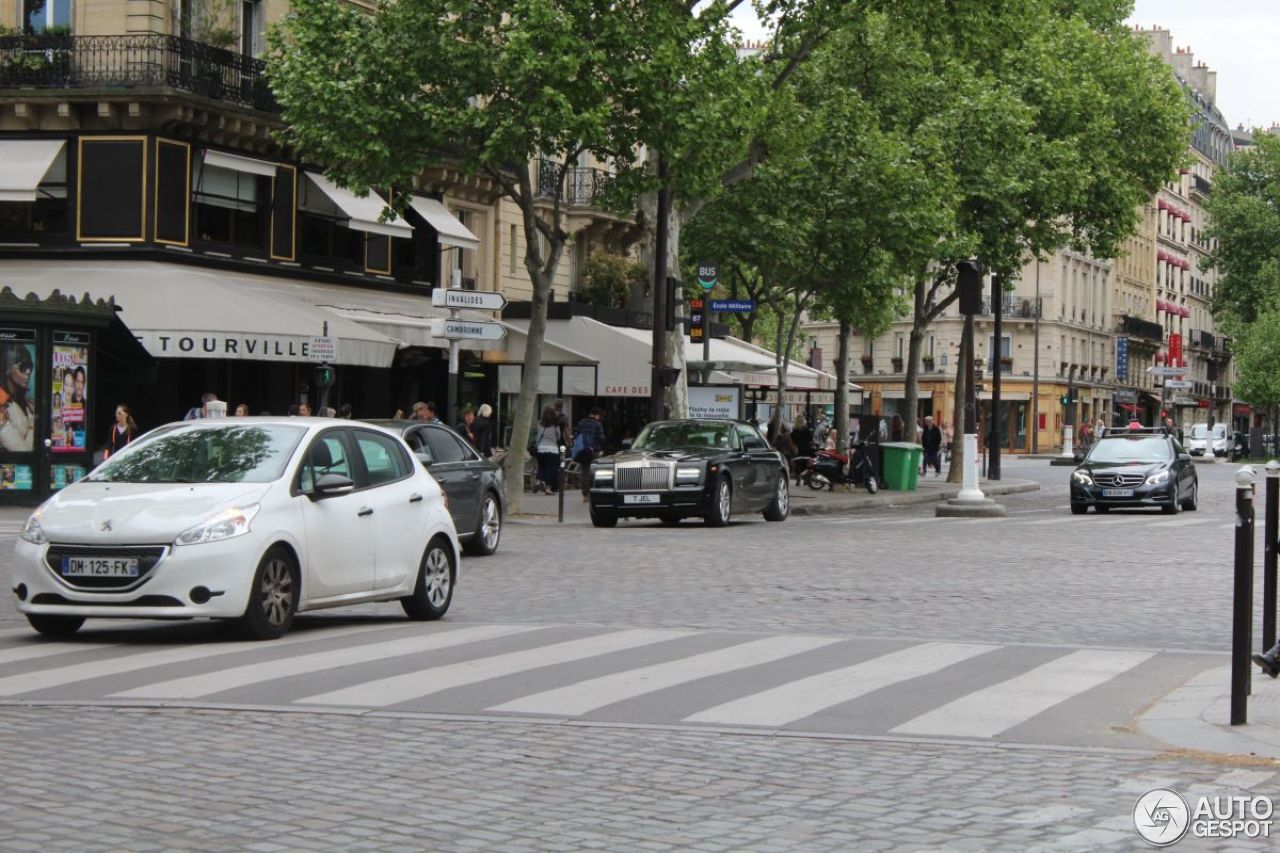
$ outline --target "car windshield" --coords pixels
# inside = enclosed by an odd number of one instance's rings
[[[1191,438],[1200,439],[1206,438],[1208,434],[1208,429],[1206,425],[1202,424],[1196,424],[1191,428],[1190,435]]]
[[[1166,462],[1173,458],[1169,438],[1162,436],[1122,436],[1113,438],[1106,438],[1096,443],[1085,461],[1091,462],[1114,463],[1143,463]]]
[[[633,445],[633,449],[642,450],[674,450],[695,447],[711,447],[726,448],[730,447],[731,423],[713,424],[690,422],[663,422],[648,425],[643,429]]]
[[[305,433],[305,428],[281,425],[235,426],[176,429],[130,447],[110,459],[85,478],[92,482],[158,483],[165,482],[241,482],[264,483],[279,479],[292,453]]]

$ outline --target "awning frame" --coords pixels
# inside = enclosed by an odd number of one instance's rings
[[[17,139],[13,140],[0,140],[0,163],[8,163],[0,169],[0,202],[34,202],[38,200],[38,187],[67,143],[65,139]]]
[[[348,219],[347,228],[383,236],[411,239],[414,229],[395,213],[388,221],[382,221],[382,216],[387,207],[386,203],[374,194],[362,198],[330,181],[321,174],[307,171],[303,173]]]
[[[252,174],[267,177],[275,177],[277,168],[276,164],[236,154],[209,149],[204,149],[202,161],[204,165],[227,169],[247,174]]]
[[[475,250],[480,247],[481,240],[472,232],[438,200],[427,196],[412,194],[410,201],[410,207],[427,222],[430,227],[436,232],[438,241],[442,246],[450,246],[462,249]]]

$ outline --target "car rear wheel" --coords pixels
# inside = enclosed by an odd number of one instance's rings
[[[402,607],[409,618],[415,621],[430,621],[437,620],[444,616],[450,605],[454,586],[455,568],[452,550],[444,538],[438,536],[429,543],[421,561],[416,584],[412,594],[401,599]]]
[[[482,499],[476,529],[464,547],[468,554],[478,556],[489,556],[497,551],[502,531],[502,521],[500,504],[495,494],[487,491]]]
[[[295,561],[290,553],[282,547],[273,547],[263,556],[255,573],[246,610],[238,623],[239,632],[248,639],[257,640],[277,639],[285,634],[291,626],[298,605],[299,585],[299,572]]]
[[[1077,515],[1083,515],[1087,513],[1088,507],[1086,504],[1077,504],[1073,503],[1071,506],[1071,513]]]
[[[788,478],[780,475],[776,492],[763,512],[764,520],[774,522],[785,521],[789,513],[789,497]]]
[[[1182,502],[1181,508],[1186,511],[1196,511],[1198,508],[1198,482],[1194,482],[1191,491],[1189,498]]]
[[[715,485],[709,509],[704,519],[706,525],[713,527],[723,527],[728,525],[731,519],[732,509],[732,487],[727,477],[720,477]]]
[[[33,629],[45,636],[59,638],[71,636],[83,625],[85,618],[80,616],[44,614],[27,614],[27,619]]]

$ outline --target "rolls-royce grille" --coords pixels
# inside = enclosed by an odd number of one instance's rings
[[[1094,476],[1094,481],[1097,485],[1104,486],[1113,486],[1130,487],[1140,485],[1146,479],[1146,475],[1138,474],[1103,474]]]
[[[661,467],[629,468],[618,468],[617,473],[617,491],[664,490],[670,487],[670,467]]]
[[[100,546],[51,544],[45,554],[46,565],[62,582],[75,589],[102,591],[122,591],[134,588],[144,582],[167,551],[167,546]],[[96,561],[97,565],[110,572],[102,574],[75,574],[69,561],[76,559]],[[119,562],[133,559],[137,560],[137,575],[122,574],[118,566]],[[103,566],[104,561],[110,565]]]

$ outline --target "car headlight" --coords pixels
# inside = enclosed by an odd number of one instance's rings
[[[250,524],[260,509],[259,504],[246,507],[234,507],[220,512],[203,522],[179,534],[175,541],[175,545],[191,545],[219,541],[250,533]]]
[[[613,467],[601,467],[593,469],[593,478],[595,482],[603,482],[612,483],[615,473]]]
[[[1072,479],[1074,483],[1082,485],[1093,485],[1093,482],[1088,472],[1078,470],[1073,472]]]
[[[38,510],[29,517],[20,534],[20,538],[32,544],[40,545],[45,544],[49,541],[43,530],[39,520],[41,512]]]
[[[702,471],[702,467],[677,467],[676,472],[676,483],[697,483],[701,477]]]
[[[1148,485],[1159,485],[1168,481],[1170,472],[1167,470],[1162,470],[1151,475],[1147,478],[1146,483]]]

